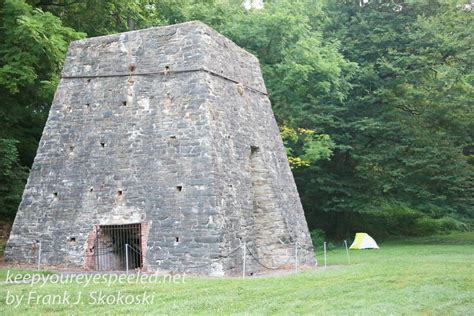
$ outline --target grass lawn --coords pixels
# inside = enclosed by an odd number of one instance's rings
[[[392,241],[379,244],[380,250],[350,251],[352,265],[348,265],[343,248],[330,251],[328,255],[328,270],[321,269],[290,275],[267,278],[226,279],[186,278],[185,283],[175,284],[120,285],[107,286],[103,285],[68,285],[48,284],[44,287],[27,285],[2,284],[0,290],[1,315],[38,314],[131,314],[253,314],[257,315],[270,313],[289,314],[409,314],[474,315],[474,232],[446,236]],[[22,304],[17,308],[6,304],[7,295],[27,295],[31,290],[41,294],[62,294],[67,290],[75,300],[80,291],[82,295],[81,305]],[[138,295],[146,291],[154,296],[152,304],[129,305],[91,305],[89,297],[91,292],[101,290],[106,294],[115,295],[119,292]],[[5,279],[6,269],[0,272],[0,278]],[[318,250],[317,256],[322,266],[322,255]]]

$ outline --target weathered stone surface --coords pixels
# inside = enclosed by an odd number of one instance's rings
[[[236,274],[242,271],[242,242],[248,244],[247,269],[249,273],[263,269],[256,259],[264,265],[274,267],[285,264],[294,265],[294,242],[300,243],[299,264],[315,265],[312,246],[302,208],[256,58],[199,21],[82,40],[71,44],[56,94],[6,250],[7,260],[36,263],[39,243],[41,241],[43,263],[68,265],[74,267],[90,267],[88,260],[98,225],[142,223],[144,266],[147,270],[183,271],[215,275]]]

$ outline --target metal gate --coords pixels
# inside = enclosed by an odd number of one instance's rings
[[[143,264],[142,251],[141,244],[142,234],[141,223],[136,224],[114,225],[102,225],[98,226],[94,248],[95,262],[95,270],[102,271],[110,271],[127,270],[126,264],[128,260],[128,269],[134,270],[132,269],[142,268]]]

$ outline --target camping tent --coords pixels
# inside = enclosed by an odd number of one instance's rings
[[[373,238],[366,233],[356,233],[356,235],[354,241],[350,247],[350,249],[379,249],[378,245],[377,244]]]

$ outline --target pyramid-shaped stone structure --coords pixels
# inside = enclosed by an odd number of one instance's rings
[[[197,273],[212,275],[242,274],[244,243],[246,247],[246,274],[277,267],[292,267],[296,261],[294,243],[298,242],[298,264],[313,266],[315,262],[312,245],[303,211],[261,73],[257,58],[201,22],[179,24],[81,40],[70,45],[61,78],[6,250],[6,259],[20,262],[36,263],[40,254],[42,264],[85,268],[94,270],[116,270],[135,269]]]

